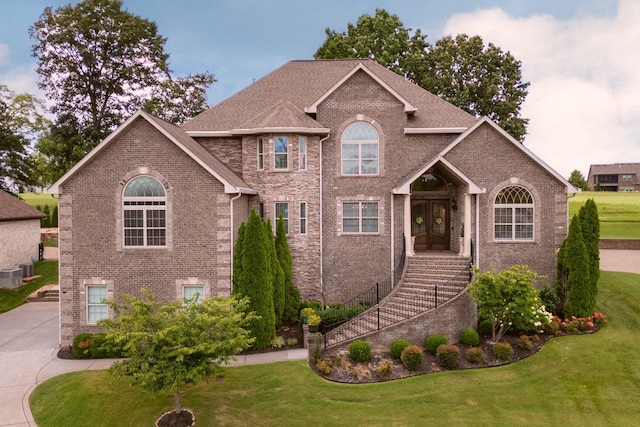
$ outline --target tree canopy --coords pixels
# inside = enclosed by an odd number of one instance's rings
[[[526,133],[527,119],[520,117],[520,107],[528,92],[529,83],[522,81],[520,62],[509,53],[490,43],[486,46],[479,36],[470,37],[462,34],[455,37],[447,36],[431,45],[420,31],[405,27],[396,15],[391,15],[383,9],[376,9],[375,17],[364,14],[358,19],[356,25],[348,24],[347,31],[340,33],[326,28],[327,39],[313,56],[317,59],[352,58],[370,58],[477,117],[487,116],[496,122],[516,139],[522,142]]]
[[[53,144],[75,145],[64,149],[48,150],[42,147],[46,159],[59,166],[77,161],[74,157],[79,152],[84,153],[96,145],[127,117],[141,107],[172,123],[180,123],[207,108],[205,90],[216,80],[209,72],[173,79],[168,63],[169,56],[164,49],[166,39],[159,34],[155,23],[123,10],[121,0],[84,0],[74,5],[68,5],[55,9],[47,7],[39,19],[29,30],[33,42],[32,53],[38,62],[39,86],[54,104],[53,111],[59,118],[43,146]],[[71,132],[75,135],[70,141],[61,138]],[[56,156],[67,156],[60,160]]]
[[[569,183],[570,183],[575,187],[584,191],[588,191],[588,186],[587,182],[585,178],[579,170],[575,169],[571,173],[570,177],[568,179]]]

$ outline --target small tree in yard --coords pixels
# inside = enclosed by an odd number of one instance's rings
[[[116,315],[115,320],[105,318],[98,323],[105,327],[107,343],[122,348],[127,359],[115,362],[110,369],[114,375],[132,377],[132,383],[151,391],[169,391],[174,393],[176,414],[182,412],[180,393],[189,384],[194,384],[220,371],[222,364],[228,362],[234,355],[250,346],[253,340],[247,329],[247,323],[255,317],[253,313],[247,313],[247,299],[223,298],[207,299],[201,302],[187,301],[162,302],[154,299],[151,291],[144,289],[145,299],[123,296],[124,303],[108,302]]]
[[[576,316],[583,317],[592,315],[595,307],[595,296],[592,291],[592,284],[590,280],[590,272],[589,257],[582,233],[579,217],[575,214],[571,221],[567,236],[561,247],[557,256],[556,281],[556,290],[560,299],[562,313],[564,317]]]
[[[578,215],[582,231],[583,238],[586,248],[589,262],[590,280],[590,285],[588,290],[589,296],[589,303],[594,311],[598,289],[598,284],[600,273],[600,266],[599,262],[600,258],[599,247],[600,232],[598,211],[597,206],[594,200],[590,197],[580,209]]]
[[[493,322],[492,335],[492,340],[497,343],[509,329],[524,331],[540,330],[551,320],[551,314],[546,312],[537,292],[533,285],[541,277],[524,265],[517,265],[500,272],[486,272],[478,275],[471,285],[469,293],[471,297],[478,305],[479,317],[483,319],[488,319]]]

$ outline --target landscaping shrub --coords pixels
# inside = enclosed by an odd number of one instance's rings
[[[441,366],[447,369],[455,369],[458,367],[458,363],[460,350],[456,345],[446,344],[441,344],[437,349],[436,355],[439,363]]]
[[[365,378],[371,378],[371,373],[368,367],[365,365],[358,364],[358,365],[352,367],[350,371],[351,374],[356,377],[359,382]]]
[[[316,367],[318,371],[319,372],[324,375],[328,375],[331,374],[332,369],[333,365],[331,360],[330,358],[326,358],[316,363]]]
[[[393,358],[398,359],[400,359],[403,350],[411,344],[405,339],[396,339],[391,342],[390,348],[390,352]]]
[[[90,357],[95,358],[117,358],[124,357],[123,350],[120,348],[114,348],[111,343],[107,342],[105,333],[98,333],[92,335],[90,339],[91,341],[89,347]]]
[[[366,310],[370,305],[366,303],[360,303],[352,307],[348,307],[341,303],[337,303],[328,308],[317,313],[321,318],[323,328],[330,327],[334,327],[351,319]]]
[[[299,309],[301,310],[305,308],[311,308],[315,311],[317,311],[321,310],[322,306],[320,301],[312,300],[302,300],[299,305]]]
[[[510,343],[504,342],[498,342],[493,345],[492,349],[494,356],[500,360],[505,360],[503,361],[511,360],[514,351]]]
[[[474,347],[469,349],[468,349],[466,354],[466,358],[469,362],[478,364],[478,363],[482,362],[484,355],[482,349],[479,347]]]
[[[92,341],[93,333],[82,333],[75,336],[72,345],[72,351],[76,358],[91,358],[91,353],[90,346]]]
[[[275,336],[271,342],[271,346],[274,348],[279,349],[285,346],[285,341],[283,337],[281,336]]]
[[[381,377],[386,378],[390,377],[393,373],[393,364],[391,360],[387,359],[382,359],[379,366],[376,369],[377,374]]]
[[[463,344],[471,346],[475,346],[479,345],[480,339],[479,340],[479,335],[477,331],[471,328],[467,328],[461,332],[460,338],[460,342]]]
[[[404,368],[410,371],[416,371],[420,366],[423,360],[423,350],[419,347],[415,345],[410,345],[403,350],[401,356],[401,360]]]
[[[478,333],[483,336],[487,337],[492,336],[493,332],[493,323],[490,319],[485,319],[480,322],[478,326]]]
[[[553,290],[546,282],[542,288],[539,292],[539,296],[542,303],[545,307],[547,312],[553,313],[557,313],[557,308],[560,302],[560,300],[554,288]]]
[[[350,344],[349,349],[350,357],[355,361],[361,363],[368,362],[371,357],[371,350],[370,345],[367,341],[361,340],[355,340]]]
[[[533,343],[531,339],[526,335],[521,335],[519,339],[518,346],[519,347],[525,350],[531,350],[533,347]]]
[[[297,338],[291,337],[293,338],[288,338],[286,342],[286,345],[290,347],[295,347],[298,343],[298,342]]]
[[[428,336],[425,342],[425,347],[428,352],[435,355],[439,346],[443,344],[448,344],[448,340],[444,335],[438,334],[435,334]]]

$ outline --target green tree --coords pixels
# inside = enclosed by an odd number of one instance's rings
[[[277,256],[276,243],[271,222],[268,219],[265,223],[265,229],[268,237],[270,258],[271,260],[271,278],[273,286],[273,291],[274,311],[276,323],[276,327],[280,327],[283,323],[285,306],[285,278],[283,270]],[[282,221],[282,217],[279,218],[278,224]]]
[[[293,276],[292,259],[286,233],[284,222],[281,216],[277,223],[275,246],[278,261],[282,269],[284,277],[284,284],[285,300],[283,318],[284,322],[293,323],[297,322],[300,302],[300,296],[298,288],[293,282]]]
[[[589,272],[590,284],[588,292],[589,296],[589,304],[592,309],[591,311],[595,310],[596,299],[598,291],[598,283],[600,275],[600,266],[599,262],[600,258],[599,247],[600,233],[598,209],[594,200],[590,197],[580,209],[578,213],[584,242],[586,247],[589,263]]]
[[[478,275],[470,287],[469,294],[478,305],[479,318],[493,321],[492,340],[497,343],[510,328],[519,331],[540,331],[551,320],[551,314],[545,311],[538,292],[533,285],[540,277],[526,266],[516,265],[507,270],[496,272],[489,271]]]
[[[276,322],[273,295],[273,286],[271,272],[271,260],[268,237],[262,220],[255,210],[252,210],[245,227],[242,246],[239,251],[241,271],[239,277],[234,277],[234,285],[238,289],[233,291],[244,297],[249,297],[249,310],[255,312],[258,317],[250,322],[250,329],[256,339],[253,345],[255,349],[261,349],[270,345],[275,335],[275,328]]]
[[[579,170],[576,169],[572,171],[570,176],[568,180],[573,186],[584,191],[587,191],[588,189],[587,181]]]
[[[557,266],[556,289],[560,299],[561,309],[564,317],[574,316],[579,317],[589,316],[593,314],[593,307],[591,303],[590,289],[591,285],[589,259],[587,248],[583,239],[579,217],[575,214],[571,221],[567,236],[561,247],[557,257]]]
[[[351,58],[367,58],[372,59],[475,116],[488,116],[519,141],[523,141],[528,120],[520,117],[520,108],[528,92],[529,83],[522,81],[521,64],[508,52],[504,52],[493,44],[485,46],[480,36],[470,37],[463,34],[455,37],[447,36],[432,45],[428,44],[419,30],[414,32],[409,28],[405,28],[399,18],[382,9],[376,9],[376,16],[362,15],[355,25],[349,24],[346,32],[339,33],[326,28],[327,39],[314,55],[316,59]]]
[[[55,104],[53,111],[59,116],[71,115],[76,119],[72,126],[82,138],[73,138],[66,145],[76,144],[84,152],[98,144],[106,135],[136,110],[145,106],[150,110],[157,113],[166,109],[162,116],[176,122],[184,121],[187,117],[206,108],[204,91],[215,79],[210,73],[198,74],[179,79],[172,79],[168,65],[168,55],[164,50],[165,39],[159,34],[155,23],[123,10],[121,0],[83,0],[74,5],[68,5],[55,9],[47,6],[39,20],[28,30],[34,42],[32,53],[38,62],[37,71],[40,76],[39,86]],[[67,126],[72,122],[67,116],[60,124]],[[73,158],[65,158],[66,162],[73,163]],[[70,147],[65,151],[74,153],[74,148]]]
[[[234,246],[233,263],[232,290],[232,295],[239,297],[245,296],[247,292],[244,286],[245,284],[243,280],[243,271],[244,269],[242,264],[243,260],[243,255],[244,241],[246,230],[246,223],[242,222],[239,228],[236,242]]]
[[[175,409],[178,413],[182,411],[180,394],[187,385],[197,383],[219,372],[222,364],[228,362],[237,353],[249,347],[253,340],[246,327],[254,317],[247,309],[248,301],[231,298],[211,298],[201,302],[189,301],[185,304],[181,301],[167,302],[156,301],[150,290],[142,290],[145,298],[141,299],[126,295],[123,304],[110,300],[109,305],[116,315],[115,320],[105,318],[99,322],[106,330],[106,342],[117,348],[122,348],[127,359],[115,362],[109,370],[115,375],[131,377],[132,383],[151,391],[168,391],[174,394]]]

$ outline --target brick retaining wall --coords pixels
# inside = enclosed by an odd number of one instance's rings
[[[640,239],[599,239],[599,248],[602,249],[625,250],[640,250]]]

